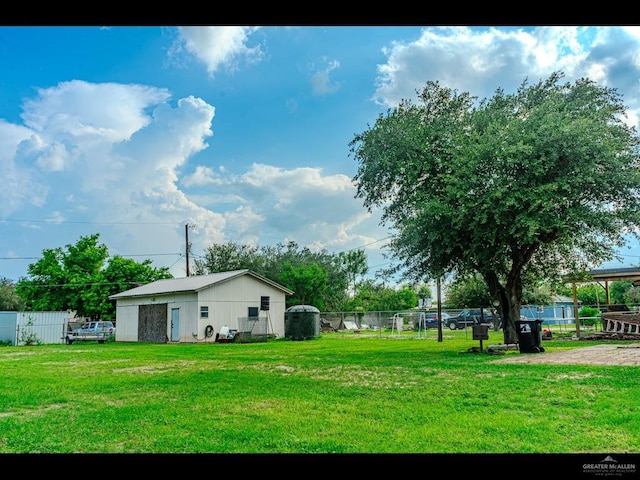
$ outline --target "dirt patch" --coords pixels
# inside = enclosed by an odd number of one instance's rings
[[[553,364],[601,365],[624,366],[640,366],[640,343],[619,345],[605,344],[559,351],[548,351],[538,353],[512,354],[508,355],[496,361],[496,363]]]

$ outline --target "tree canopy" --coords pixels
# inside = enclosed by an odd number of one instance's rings
[[[626,108],[615,89],[603,87],[586,78],[562,84],[563,73],[555,72],[548,78],[530,86],[526,79],[512,95],[498,88],[492,98],[481,100],[430,81],[418,95],[418,103],[403,99],[398,107],[378,117],[373,127],[355,136],[349,145],[359,167],[353,179],[357,187],[356,198],[362,198],[366,208],[382,207],[382,220],[397,231],[390,244],[397,269],[418,280],[478,272],[486,283],[492,299],[499,302],[506,343],[516,342],[515,320],[519,319],[524,275],[555,280],[562,273],[588,269],[614,257],[616,249],[626,243],[626,233],[639,237],[634,229],[640,222],[638,135],[625,121]]]
[[[256,247],[229,242],[222,244],[214,244],[208,247],[203,256],[194,260],[194,273],[199,274],[213,273],[241,269],[248,269],[284,286],[296,294],[286,299],[287,305],[308,304],[324,310],[337,310],[345,303],[350,271],[345,266],[344,257],[322,250],[314,253],[308,247],[301,247],[294,241],[269,246]],[[356,269],[356,274],[361,271]]]
[[[138,262],[117,255],[109,258],[108,249],[105,245],[99,243],[99,233],[81,237],[75,245],[67,245],[65,249],[57,248],[43,250],[43,257],[28,267],[28,277],[20,279],[16,285],[16,292],[24,302],[25,309],[33,310],[54,311],[68,310],[75,311],[77,316],[109,320],[115,320],[115,303],[107,299],[109,296],[159,279],[172,277],[167,267],[155,268],[151,266],[151,259]]]

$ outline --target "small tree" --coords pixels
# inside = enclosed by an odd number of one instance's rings
[[[582,304],[586,306],[597,306],[606,304],[606,293],[604,287],[596,283],[590,283],[588,284],[580,284],[576,286],[576,299]],[[557,286],[557,292],[562,295],[569,297],[573,297],[573,285],[568,284]]]
[[[338,253],[338,257],[349,279],[351,286],[351,293],[355,295],[357,284],[357,279],[359,274],[361,276],[366,274],[368,270],[367,258],[366,253],[361,249],[351,251]]]
[[[610,294],[610,299],[611,303],[625,305],[630,303],[630,297],[632,297],[632,292],[634,288],[632,281],[622,280],[618,281],[612,282],[609,288]]]
[[[295,293],[289,298],[287,298],[287,306],[304,304],[314,306],[320,310],[324,309],[324,302],[323,298],[328,286],[328,276],[325,270],[318,264],[295,266],[289,263],[284,263],[282,271],[279,280],[280,283]]]
[[[459,278],[455,281],[450,283],[445,290],[446,303],[447,307],[452,308],[479,307],[485,307],[491,305],[492,298],[485,282],[478,274],[470,276],[464,276]]]

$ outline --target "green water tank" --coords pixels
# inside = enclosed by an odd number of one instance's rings
[[[320,312],[316,307],[309,305],[295,305],[285,310],[285,337],[294,340],[309,340],[320,336]]]

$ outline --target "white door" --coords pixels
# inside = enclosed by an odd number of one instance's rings
[[[178,342],[180,338],[179,329],[179,308],[171,308],[171,342]]]

